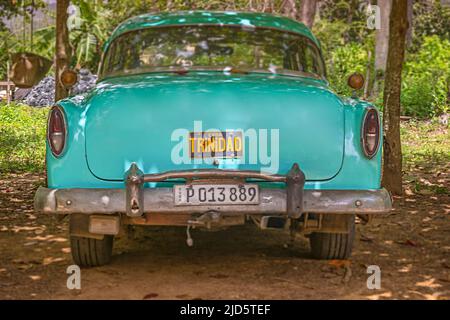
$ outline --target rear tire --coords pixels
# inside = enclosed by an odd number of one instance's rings
[[[348,223],[349,229],[349,233],[325,233],[315,232],[310,235],[310,241],[311,253],[314,258],[319,259],[325,260],[334,259],[347,259],[350,257],[353,245],[355,234],[355,215],[346,216],[341,218],[345,219],[349,219]]]
[[[113,241],[113,236],[109,235],[105,235],[101,240],[91,238],[72,236],[70,237],[71,249],[72,256],[73,260],[78,266],[83,267],[92,267],[104,265],[109,263],[111,258],[112,253]]]

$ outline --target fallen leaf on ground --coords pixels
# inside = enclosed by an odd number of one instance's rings
[[[328,264],[337,268],[347,267],[350,266],[351,262],[350,260],[330,260],[328,263]]]
[[[159,296],[158,295],[157,293],[150,293],[146,295],[142,298],[145,300],[147,299],[151,299]]]
[[[22,264],[16,267],[20,270],[27,270],[33,267],[33,265],[31,264]]]
[[[64,261],[64,258],[56,258],[52,257],[48,257],[43,259],[43,263],[41,264],[45,265],[49,265],[50,264],[59,262]]]
[[[398,244],[411,246],[416,247],[420,246],[419,245],[418,243],[409,239],[408,239],[404,241],[397,241]]]
[[[373,241],[373,237],[364,235],[365,234],[361,234],[360,240],[366,242],[371,242]]]

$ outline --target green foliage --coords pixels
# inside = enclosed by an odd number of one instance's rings
[[[316,20],[315,24],[320,23],[324,23],[328,26],[333,28],[333,30],[329,30],[328,34],[335,38],[339,38],[346,43],[353,42],[357,42],[362,43],[367,42],[373,33],[374,32],[367,27],[367,5],[363,1],[353,0],[322,0],[318,14],[320,20]],[[317,32],[315,25],[314,28]]]
[[[434,35],[423,37],[421,46],[417,51],[408,53],[404,67],[401,98],[402,108],[402,114],[422,118],[429,118],[439,114],[449,112],[449,108],[447,99],[450,80],[450,41]],[[372,34],[365,42],[346,42],[342,36],[349,27],[339,20],[333,22],[320,20],[316,23],[315,32],[321,40],[325,59],[328,70],[328,78],[331,86],[337,93],[348,96],[352,94],[351,90],[347,85],[347,77],[354,72],[361,72],[364,76],[369,65],[371,78],[365,80],[373,82],[373,58],[369,61],[369,51],[374,52],[374,38]],[[380,89],[378,96],[373,97],[373,101],[377,106],[382,107],[383,93]]]
[[[17,14],[18,13],[18,9],[19,7],[11,0],[0,1],[0,31],[4,26],[3,18],[9,18]]]
[[[74,63],[79,67],[86,67],[92,70],[96,70],[101,56],[102,47],[113,27],[110,23],[115,20],[113,18],[114,12],[106,7],[99,1],[86,1],[79,0],[72,2],[79,7],[78,26],[70,31],[70,40],[74,47]]]
[[[431,0],[429,1],[414,1],[413,12],[414,12],[412,46],[410,49],[413,52],[417,51],[420,47],[425,37],[436,35],[442,39],[450,39],[450,6],[444,6],[441,4],[441,0]]]
[[[23,105],[17,105],[13,104],[9,106],[0,103],[0,173],[4,172],[19,171],[32,171],[36,172],[44,170],[46,124],[47,120],[48,108],[44,108],[38,109]]]
[[[330,57],[327,63],[328,67],[328,79],[332,87],[337,93],[349,96],[352,92],[352,90],[347,84],[347,80],[349,75],[355,72],[358,72],[364,74],[367,66],[368,58],[368,51],[364,46],[358,43],[351,43],[338,47],[333,51],[329,52]]]
[[[316,21],[313,27],[313,31],[316,37],[320,40],[322,49],[324,53],[324,57],[328,60],[330,53],[337,48],[346,44],[345,40],[342,36],[342,33],[348,31],[348,25],[344,21],[340,21],[330,22],[324,19],[320,20]]]
[[[8,58],[10,51],[10,46],[14,40],[13,39],[12,35],[9,31],[0,29],[0,80],[4,79],[6,76],[7,64]]]
[[[448,112],[447,95],[450,78],[450,40],[442,40],[437,36],[424,37],[424,42],[417,53],[409,55],[405,64],[402,84],[402,94],[401,98],[402,104],[402,110],[404,114],[424,118],[439,114]]]
[[[45,57],[51,60],[54,54],[55,50],[55,26],[50,26],[46,27],[36,30],[34,33],[33,48],[33,52],[37,54]]]

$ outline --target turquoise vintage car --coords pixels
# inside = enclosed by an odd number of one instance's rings
[[[189,11],[185,12],[140,15],[125,21],[115,29],[105,46],[96,87],[87,94],[58,101],[50,112],[47,139],[47,186],[38,188],[35,198],[35,209],[39,212],[70,216],[70,237],[73,259],[79,266],[98,266],[110,261],[114,236],[126,225],[166,226],[184,226],[187,230],[187,245],[193,245],[191,230],[195,228],[219,228],[253,222],[262,229],[277,228],[289,231],[293,237],[299,233],[309,237],[313,256],[322,259],[341,259],[349,257],[352,248],[356,215],[362,218],[391,210],[391,200],[388,192],[380,186],[382,136],[379,113],[373,105],[359,99],[338,97],[329,87],[319,42],[303,24],[284,17],[263,13]],[[363,79],[356,74],[349,78],[349,85],[355,89],[362,87]]]

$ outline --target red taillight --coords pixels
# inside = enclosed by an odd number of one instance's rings
[[[49,118],[48,127],[47,137],[50,148],[53,154],[57,157],[61,154],[64,149],[66,136],[66,128],[64,116],[63,111],[58,107],[52,107]]]
[[[366,113],[363,120],[361,136],[362,142],[362,148],[365,155],[369,158],[371,158],[377,153],[380,140],[380,126],[378,112],[374,109],[369,109]]]

